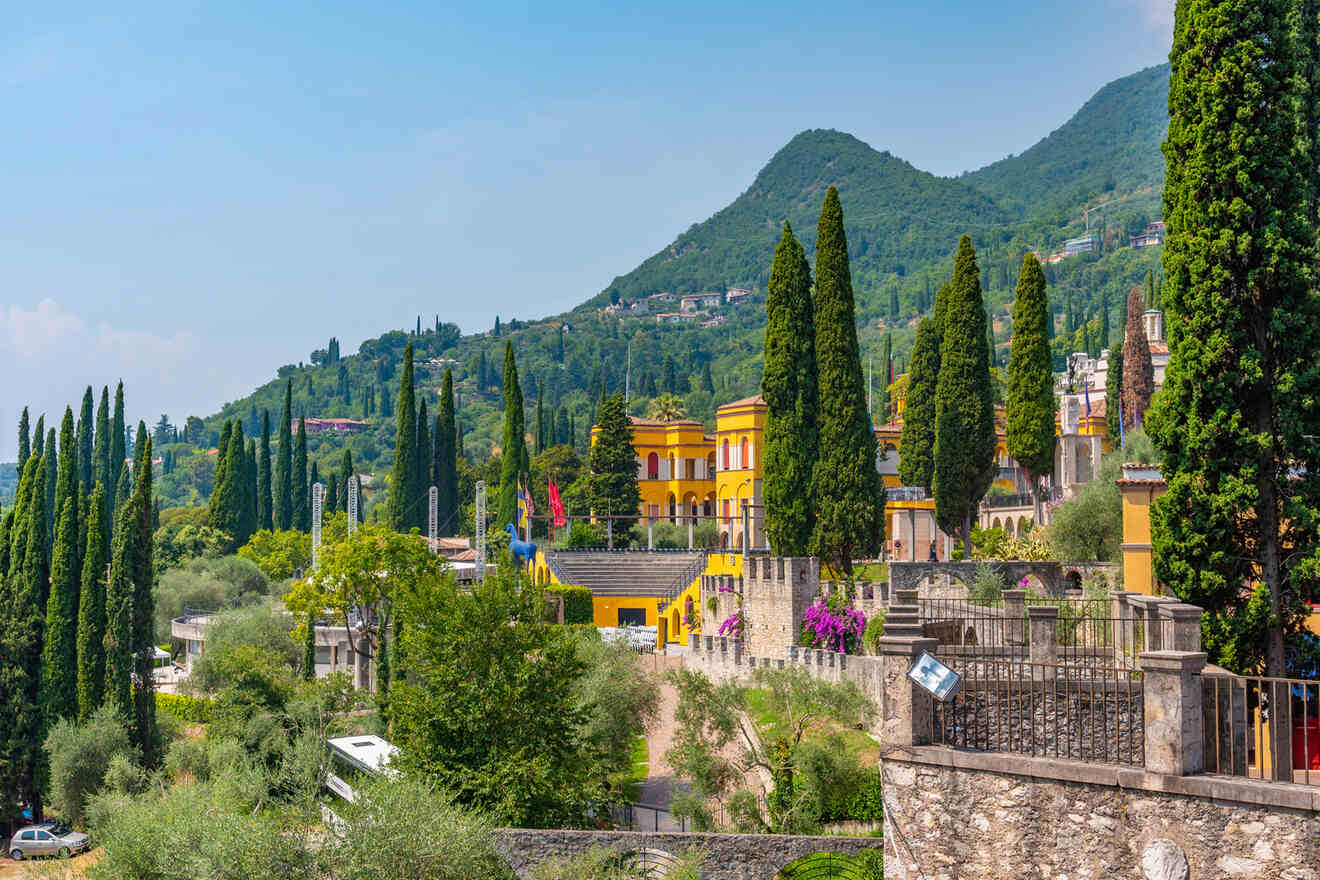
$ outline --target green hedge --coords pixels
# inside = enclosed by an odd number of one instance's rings
[[[212,700],[192,697],[186,695],[155,692],[155,699],[157,710],[175,717],[184,721],[196,723],[208,723],[211,719],[214,704]]]
[[[564,598],[564,624],[590,624],[594,623],[593,602],[593,594],[589,588],[578,586],[567,585],[555,587],[550,591]]]

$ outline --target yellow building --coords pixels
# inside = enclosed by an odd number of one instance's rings
[[[743,542],[743,512],[746,507],[750,524],[750,546],[757,548],[766,546],[763,524],[763,446],[767,409],[764,399],[758,395],[725,404],[717,409],[715,440],[717,521],[722,547],[731,548],[741,547]]]
[[[632,418],[633,444],[638,456],[638,474],[642,505],[639,513],[650,521],[686,522],[693,517],[709,517],[714,515],[716,493],[714,437],[705,434],[699,422],[688,420],[667,422],[642,418]],[[593,426],[592,437],[594,443],[597,430]]]

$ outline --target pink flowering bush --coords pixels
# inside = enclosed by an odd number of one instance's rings
[[[853,654],[860,653],[862,636],[866,628],[867,616],[859,610],[850,607],[844,590],[835,589],[828,598],[820,597],[805,611],[803,620],[802,641],[806,646]]]
[[[721,636],[725,636],[743,640],[745,628],[745,623],[741,609],[731,615],[722,622],[717,633]]]

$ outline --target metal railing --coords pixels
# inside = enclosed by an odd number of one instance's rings
[[[1012,660],[947,658],[949,665],[963,677],[962,690],[951,702],[943,703],[931,697],[930,742],[957,748],[1135,766],[1144,766],[1144,696],[1141,672],[1114,667],[1030,663]]]
[[[1320,785],[1320,681],[1269,677],[1246,677],[1222,675],[1202,675],[1203,752],[1206,772],[1270,781]]]
[[[917,600],[919,613],[918,620],[922,625],[923,635],[939,640],[942,653],[946,648],[961,649],[955,653],[1001,653],[1020,654],[1027,649],[1025,619],[1016,617],[1006,621],[1002,600],[973,601],[959,598],[921,598]]]
[[[1031,494],[1010,494],[1006,495],[985,495],[981,502],[983,507],[988,509],[1005,508],[1022,508],[1033,507],[1035,502]]]

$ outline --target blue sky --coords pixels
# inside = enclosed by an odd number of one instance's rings
[[[31,4],[8,12],[0,44],[0,103],[7,129],[0,170],[0,265],[0,460],[13,460],[16,416],[25,403],[55,419],[86,385],[125,380],[131,419],[207,414],[338,335],[347,354],[363,339],[437,313],[468,331],[488,327],[495,317],[534,317],[569,309],[736,197],[777,149],[806,127],[840,128],[937,174],[957,174],[1026,148],[1062,123],[1101,85],[1167,58],[1173,0],[1114,0],[1089,7],[1051,1],[799,4],[670,3],[604,10],[586,3],[189,3]]]

